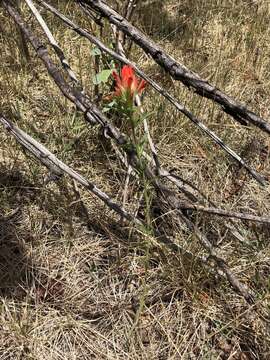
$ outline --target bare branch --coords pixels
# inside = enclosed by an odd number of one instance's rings
[[[66,58],[65,57],[64,53],[58,44],[51,32],[46,23],[33,3],[32,0],[25,0],[25,1],[37,20],[42,28],[48,39],[51,45],[54,49],[62,64],[64,68],[67,72],[71,79],[75,84],[81,88],[81,86],[75,74],[72,70]]]
[[[236,218],[242,220],[252,221],[266,224],[270,224],[270,217],[264,216],[258,216],[246,213],[242,213],[229,211],[223,209],[219,209],[214,207],[206,207],[198,205],[183,203],[180,207],[181,209],[192,210],[200,212],[203,212],[223,217]]]

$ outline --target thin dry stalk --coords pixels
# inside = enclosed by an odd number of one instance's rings
[[[126,20],[130,21],[136,4],[136,1],[134,0],[127,0],[124,5],[123,8],[123,16]],[[121,30],[118,32],[117,41],[117,48],[119,51],[117,52],[121,53],[121,49],[124,49],[125,43],[125,35]],[[122,47],[120,48],[118,45],[118,44]],[[126,53],[125,51],[124,54]]]
[[[61,62],[63,67],[67,72],[72,81],[80,88],[81,88],[81,86],[75,74],[72,70],[64,54],[64,53],[52,34],[46,23],[32,1],[33,0],[25,0],[25,1],[35,17],[42,28],[47,37],[49,41],[49,42],[54,49]]]
[[[234,218],[242,220],[252,221],[261,223],[266,224],[270,224],[270,217],[266,216],[258,216],[246,213],[234,212],[216,208],[212,207],[206,207],[198,205],[182,203],[184,204],[180,206],[181,209],[192,210],[200,212],[208,213],[213,215],[217,215],[217,216]]]

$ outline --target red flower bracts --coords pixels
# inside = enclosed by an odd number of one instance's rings
[[[128,65],[124,65],[121,71],[121,75],[119,77],[119,74],[115,71],[114,70],[112,74],[116,82],[115,90],[113,94],[113,97],[122,97],[126,99],[127,100],[133,100],[136,95],[140,95],[142,93],[146,86],[146,81],[142,79],[142,80],[139,81],[139,79],[136,75],[133,68]]]

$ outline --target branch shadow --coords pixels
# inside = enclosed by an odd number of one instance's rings
[[[157,40],[164,38],[169,38],[169,40],[173,39],[176,29],[178,34],[184,30],[184,26],[180,20],[180,8],[179,6],[174,9],[170,12],[166,6],[166,2],[162,0],[153,0],[151,1],[146,1],[141,3],[139,7],[137,12],[139,21],[142,25],[143,29],[148,35],[153,37]],[[158,11],[158,16],[156,15]]]
[[[8,170],[2,167],[0,169],[0,194],[1,198],[0,205],[0,297],[13,297],[17,299],[21,299],[25,293],[23,289],[31,277],[31,260],[28,255],[26,247],[27,243],[32,241],[32,236],[21,228],[21,211],[20,209],[23,204],[27,191],[23,192],[23,188],[29,187],[29,183],[18,170]]]

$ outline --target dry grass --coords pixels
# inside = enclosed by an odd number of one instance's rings
[[[130,235],[128,229],[122,230],[111,214],[99,201],[80,190],[81,198],[88,211],[87,215],[70,182],[64,179],[59,185],[52,183],[44,187],[43,182],[46,171],[30,157],[24,155],[20,147],[0,130],[0,212],[5,218],[19,207],[13,217],[0,219],[0,359],[49,359],[240,359],[269,359],[270,335],[269,315],[270,267],[269,227],[237,222],[244,241],[237,241],[226,229],[224,221],[208,215],[197,217],[201,227],[218,246],[239,278],[253,289],[257,296],[256,306],[249,306],[224,282],[219,280],[196,264],[184,264],[182,259]],[[269,27],[270,5],[268,1],[221,0],[203,1],[154,0],[142,2],[136,22],[173,56],[249,106],[261,115],[269,119],[270,63]],[[13,23],[0,8],[0,105],[3,112],[56,153],[62,159],[120,200],[123,177],[114,155],[103,147],[97,129],[87,127],[82,118],[62,97],[31,50],[31,61],[27,63],[18,48],[19,36]],[[181,170],[181,174],[198,186],[216,202],[229,209],[244,210],[259,214],[270,214],[269,186],[262,188],[234,165],[182,116],[149,89],[144,101],[145,108],[154,112],[149,123],[163,163]],[[152,77],[162,83],[239,153],[243,153],[253,166],[270,179],[269,137],[254,128],[241,127],[210,102],[194,96],[180,85],[174,83],[140,51],[134,49],[132,56]],[[51,16],[45,16],[69,59],[90,95],[93,91],[91,84],[93,60],[88,42],[80,39]],[[88,21],[75,10],[72,2],[58,1],[53,2],[84,26],[89,28]],[[186,247],[197,253],[204,252],[194,238],[183,231],[176,237]]]

